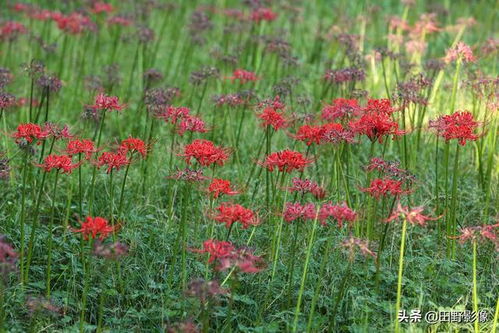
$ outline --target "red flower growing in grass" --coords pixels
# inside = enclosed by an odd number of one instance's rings
[[[68,126],[66,125],[59,127],[55,124],[48,122],[44,124],[44,131],[49,135],[47,136],[58,140],[63,139],[70,139],[74,137],[70,132]]]
[[[221,271],[233,267],[237,267],[241,272],[250,273],[256,273],[262,270],[264,266],[264,262],[262,258],[254,255],[251,252],[248,248],[244,247],[236,249],[231,242],[212,240],[211,239],[204,242],[202,249],[189,249],[193,252],[200,253],[207,253],[210,255],[208,261],[210,263],[216,261],[220,264],[214,269]]]
[[[228,195],[234,195],[238,194],[238,192],[231,189],[231,184],[229,180],[214,178],[208,188],[208,192],[214,197],[212,198],[217,198],[223,194]]]
[[[391,105],[391,101],[388,99],[368,99],[367,104],[364,109],[365,114],[366,113],[373,114],[380,114],[391,115],[395,110]]]
[[[46,157],[43,164],[36,165],[42,168],[47,172],[49,172],[53,169],[57,169],[63,173],[71,173],[73,169],[74,169],[80,166],[80,163],[72,163],[72,158],[68,155],[61,155],[51,154]]]
[[[464,146],[467,141],[476,141],[480,136],[474,133],[478,127],[479,123],[475,121],[472,114],[466,111],[467,112],[456,112],[450,115],[444,115],[430,122],[429,127],[435,129],[438,135],[444,138],[447,142],[453,139],[457,139],[460,145]]]
[[[392,135],[393,137],[400,136],[406,133],[400,130],[397,122],[393,121],[388,114],[384,113],[366,113],[359,118],[359,119],[351,121],[349,125],[353,133],[360,135],[365,135],[373,142],[377,141],[382,143],[384,136]]]
[[[402,189],[403,181],[398,181],[387,178],[383,179],[377,178],[372,180],[370,186],[366,188],[361,188],[361,191],[368,193],[372,196],[377,199],[383,196],[391,195],[394,196],[398,196],[410,193],[410,191]]]
[[[353,116],[357,116],[361,110],[361,108],[356,99],[350,99],[338,98],[332,101],[334,102],[330,105],[325,105],[322,110],[321,115],[323,119],[330,121],[334,121],[339,118],[341,118]]]
[[[265,107],[264,110],[257,116],[262,120],[261,124],[265,127],[270,126],[276,131],[280,129],[284,128],[288,126],[288,123],[284,116],[282,112],[278,112],[277,110],[272,107]]]
[[[19,144],[24,140],[28,143],[32,143],[35,140],[42,140],[48,137],[49,134],[37,124],[27,123],[18,125],[16,132],[12,134],[12,137],[15,138],[15,142]],[[37,144],[41,144],[38,141]]]
[[[254,82],[260,79],[261,78],[257,77],[255,73],[241,69],[238,69],[234,70],[233,74],[229,79],[233,82],[237,80],[239,80],[239,84],[244,84],[248,82]]]
[[[124,154],[131,153],[132,156],[134,153],[138,153],[144,158],[146,157],[148,150],[148,148],[144,142],[144,141],[138,138],[136,138],[130,137],[122,141],[118,149],[119,152]]]
[[[331,217],[337,221],[340,228],[343,226],[343,222],[347,222],[351,223],[355,221],[357,217],[356,212],[349,208],[345,202],[340,205],[334,205],[330,202],[325,204],[320,208],[319,215],[319,219],[322,225],[326,225],[326,222],[329,217]]]
[[[184,153],[178,155],[185,158],[185,161],[189,164],[191,164],[191,159],[194,158],[200,165],[204,166],[208,166],[214,163],[219,165],[223,165],[228,158],[228,153],[226,149],[219,147],[215,146],[214,143],[208,140],[201,139],[197,139],[184,147]]]
[[[297,133],[293,136],[296,140],[305,142],[306,145],[309,146],[314,143],[316,144],[320,144],[322,140],[323,132],[323,127],[321,126],[303,125],[298,129]]]
[[[90,238],[95,239],[98,235],[100,240],[104,240],[107,236],[115,231],[115,227],[111,226],[105,218],[99,217],[86,217],[85,222],[81,222],[81,228],[71,230],[74,232],[81,233],[86,241]]]
[[[216,210],[219,212],[211,218],[220,223],[225,223],[226,227],[229,228],[231,227],[233,223],[238,222],[242,224],[243,229],[247,229],[251,225],[255,226],[259,224],[259,220],[255,212],[242,206],[238,204],[222,203]]]
[[[313,161],[307,159],[299,152],[288,150],[284,150],[280,152],[271,153],[261,165],[265,167],[272,172],[276,168],[281,172],[286,172],[288,173],[294,170],[302,170]]]
[[[251,12],[250,19],[255,22],[268,21],[274,21],[277,17],[278,15],[269,8],[260,7],[260,8],[255,9]]]
[[[325,189],[320,186],[316,183],[308,179],[301,179],[296,177],[291,180],[293,185],[287,189],[291,192],[297,192],[303,194],[307,193],[311,193],[315,198],[320,199],[324,198],[326,194],[326,193]]]
[[[91,12],[95,14],[106,13],[110,13],[114,11],[114,7],[111,4],[99,1],[94,3],[92,9],[91,7]]]
[[[461,235],[457,237],[462,245],[467,241],[490,241],[494,244],[497,251],[499,251],[499,223],[492,225],[475,226],[467,227],[461,229]]]
[[[388,219],[384,220],[387,222],[391,222],[400,218],[406,219],[410,223],[413,225],[426,226],[426,221],[438,220],[441,216],[433,218],[423,215],[424,207],[415,207],[411,209],[408,207],[402,207],[400,203],[398,203],[397,207]]]
[[[97,95],[95,99],[94,103],[95,104],[90,107],[96,110],[103,110],[112,111],[114,110],[119,111],[123,110],[126,106],[125,104],[119,104],[119,100],[118,97],[114,96],[108,96],[102,93],[98,95]]]
[[[182,119],[179,125],[178,126],[178,135],[182,135],[187,131],[193,132],[204,133],[208,131],[205,125],[205,122],[200,118],[195,116],[187,115],[182,118]]]
[[[298,219],[302,219],[303,221],[308,220],[313,220],[316,218],[317,214],[314,203],[309,203],[302,205],[299,203],[293,203],[289,202],[285,204],[285,209],[283,213],[283,217],[286,222],[292,222]]]
[[[211,240],[206,240],[203,244],[203,249],[191,249],[192,252],[201,253],[207,253],[210,255],[208,261],[210,263],[220,258],[230,255],[236,248],[230,242],[214,240],[210,239]]]
[[[476,60],[475,55],[474,57],[473,52],[470,47],[466,44],[462,42],[458,42],[455,46],[447,50],[446,57],[445,55],[444,61],[448,63],[453,62],[459,59],[460,59],[464,62],[475,62]]]
[[[114,169],[118,170],[124,166],[128,165],[131,162],[123,152],[117,151],[119,152],[113,153],[115,152],[105,152],[98,158],[97,165],[99,168],[103,166],[107,166],[107,173],[111,173]]]
[[[94,145],[93,141],[85,139],[80,140],[76,139],[77,140],[73,140],[69,141],[66,147],[65,152],[69,155],[74,156],[72,155],[84,154],[86,159],[90,159],[91,157],[97,150]]]
[[[172,124],[177,124],[178,121],[187,117],[190,115],[190,109],[186,107],[182,107],[168,106],[167,108],[157,115],[160,118],[164,119],[164,121],[168,122],[168,121]]]

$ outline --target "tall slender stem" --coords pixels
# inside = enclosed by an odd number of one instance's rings
[[[403,268],[404,261],[405,243],[407,224],[407,220],[408,219],[404,218],[402,228],[401,240],[399,260],[398,276],[397,289],[397,294],[395,310],[395,333],[397,333],[400,331],[399,326],[398,314],[400,309],[401,303],[402,286]]]

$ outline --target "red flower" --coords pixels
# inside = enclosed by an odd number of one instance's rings
[[[66,124],[61,128],[54,124],[49,122],[48,122],[44,124],[44,130],[48,135],[48,137],[51,137],[55,139],[70,139],[74,137],[71,133],[70,134],[69,128]]]
[[[95,24],[90,20],[90,18],[79,13],[75,12],[72,13],[67,16],[57,12],[53,12],[51,16],[52,19],[56,22],[59,29],[71,34],[79,34],[86,30],[95,30],[96,28]]]
[[[102,240],[106,238],[109,234],[115,232],[115,227],[109,225],[107,220],[101,217],[86,217],[85,222],[81,222],[81,228],[71,230],[74,232],[82,233],[86,241],[90,238],[95,239],[99,234],[99,239]]]
[[[275,110],[281,110],[281,111],[285,109],[285,104],[282,102],[281,102],[279,94],[272,99],[266,99],[258,103],[257,107],[260,109],[268,107],[272,108]]]
[[[186,107],[180,107],[168,106],[165,111],[159,114],[158,117],[163,118],[164,120],[173,124],[176,124],[179,120],[189,116],[190,112],[190,109]]]
[[[307,159],[299,152],[288,150],[283,150],[283,151],[271,153],[261,165],[265,167],[272,172],[276,167],[281,172],[286,172],[288,173],[294,170],[302,170],[313,161]]]
[[[114,7],[110,4],[103,2],[96,2],[91,9],[91,12],[95,14],[106,13],[110,13],[114,11]]]
[[[311,193],[315,198],[320,199],[324,198],[326,194],[326,193],[325,189],[321,187],[316,183],[308,179],[301,179],[296,177],[292,179],[292,182],[293,186],[287,189],[291,192],[298,192],[303,194],[307,193]]]
[[[354,222],[356,220],[357,216],[356,212],[349,208],[345,202],[340,205],[334,205],[331,202],[324,204],[321,208],[319,212],[319,219],[322,225],[326,225],[326,222],[329,217],[331,217],[337,221],[341,229],[344,221],[350,222]]]
[[[168,177],[168,178],[190,182],[198,182],[203,181],[208,179],[209,178],[203,175],[203,169],[195,170],[187,168],[185,169],[176,171],[175,173]]]
[[[94,152],[98,151],[95,149],[93,141],[85,139],[80,140],[76,139],[78,140],[72,140],[68,142],[65,152],[70,155],[84,154],[86,159],[90,159],[90,158]]]
[[[338,98],[334,100],[332,105],[325,105],[322,110],[322,115],[321,113],[322,118],[326,120],[333,121],[339,118],[347,117],[352,116],[357,116],[361,109],[359,105],[357,100],[351,99]]]
[[[461,235],[457,237],[462,245],[468,240],[475,241],[491,241],[495,246],[497,251],[499,248],[499,239],[498,235],[499,229],[499,223],[492,225],[475,226],[463,228],[461,230]]]
[[[236,222],[241,222],[243,229],[247,229],[251,225],[258,225],[259,221],[256,215],[253,211],[242,206],[238,204],[223,203],[216,209],[218,212],[218,214],[212,217],[216,221],[221,223],[225,223],[227,228],[231,227],[232,224]]]
[[[214,163],[216,163],[221,166],[228,158],[228,154],[226,149],[219,147],[215,146],[214,143],[208,140],[201,139],[197,139],[184,147],[184,153],[179,155],[184,157],[186,162],[190,164],[192,158],[196,159],[199,164],[203,166],[208,166]]]
[[[137,152],[145,158],[147,154],[148,149],[144,141],[138,138],[136,138],[130,137],[122,141],[118,149],[120,153],[124,153],[125,154],[129,152],[133,155],[133,154]]]
[[[201,253],[208,253],[210,256],[208,262],[210,263],[219,258],[225,257],[231,254],[236,248],[230,242],[214,240],[210,239],[211,240],[206,240],[203,244],[203,249],[191,249],[192,252]]]
[[[215,198],[217,198],[221,195],[223,194],[228,195],[233,195],[238,194],[238,192],[231,189],[231,184],[229,180],[214,178],[208,188],[208,192]]]
[[[250,16],[250,19],[255,22],[266,21],[270,21],[268,22],[275,20],[277,17],[277,13],[273,12],[270,8],[266,8],[260,7],[258,8],[253,10]]]
[[[8,21],[4,23],[4,25],[0,27],[0,39],[5,39],[9,38],[11,39],[16,37],[18,36],[16,35],[28,33],[26,28],[23,24],[16,22],[12,21]]]
[[[384,136],[392,135],[394,136],[399,136],[404,134],[404,132],[399,130],[398,123],[392,120],[388,114],[384,113],[365,113],[361,118],[350,122],[349,124],[351,129],[353,133],[360,135],[365,135],[373,142],[377,141],[382,142]]]
[[[62,173],[71,173],[73,169],[74,169],[80,166],[80,163],[72,163],[72,159],[71,156],[65,155],[59,155],[51,154],[44,159],[44,163],[36,166],[42,167],[46,172],[50,172],[53,169],[57,169],[58,171],[62,171]]]
[[[307,146],[310,146],[312,143],[319,144],[321,143],[322,137],[324,131],[322,126],[303,125],[298,129],[297,133],[293,136],[296,140],[305,142]]]
[[[464,62],[475,62],[476,60],[470,47],[466,44],[462,42],[458,42],[453,48],[448,49],[446,55],[444,59],[447,63],[453,62],[459,59],[460,59]]]
[[[350,130],[344,128],[342,124],[338,123],[328,123],[321,126],[321,141],[336,144],[341,142],[345,142],[350,143],[354,142],[354,133]]]
[[[16,143],[20,143],[22,139],[31,144],[34,140],[42,140],[46,138],[49,134],[44,130],[37,124],[27,123],[18,125],[16,132],[12,135]]]
[[[362,188],[361,191],[369,193],[372,196],[377,199],[382,196],[392,195],[393,196],[398,196],[409,193],[410,191],[402,189],[403,181],[392,180],[388,178],[382,179],[378,178],[373,180],[368,188]]]
[[[262,121],[262,126],[266,127],[267,126],[272,126],[276,131],[282,128],[288,127],[287,126],[287,122],[283,115],[283,113],[277,112],[275,108],[270,107],[266,107],[258,116]]]
[[[244,84],[248,82],[254,82],[260,79],[261,78],[257,77],[255,73],[241,69],[238,69],[234,70],[233,74],[229,79],[233,82],[237,80],[239,80],[239,84]]]
[[[129,164],[131,162],[130,161],[123,152],[119,151],[115,153],[111,152],[105,152],[98,158],[97,165],[99,168],[105,165],[107,166],[107,171],[105,172],[109,173],[114,169],[118,170],[122,167]]]
[[[122,104],[120,106],[119,102],[118,97],[114,96],[106,96],[105,94],[101,93],[100,94],[96,96],[94,103],[91,107],[96,110],[105,110],[110,111],[115,110],[120,111],[124,109],[126,105]]]
[[[437,220],[441,217],[432,218],[421,214],[424,210],[424,207],[416,207],[410,210],[409,207],[402,207],[400,203],[398,203],[397,208],[394,210],[389,218],[384,221],[391,222],[401,217],[405,219],[410,223],[414,225],[426,226],[426,221]]]
[[[473,115],[469,112],[456,112],[450,115],[444,115],[430,122],[429,127],[433,128],[437,131],[437,135],[442,136],[447,141],[454,139],[458,139],[459,144],[464,146],[467,141],[475,141],[480,137],[475,132],[478,127],[479,123],[473,119]]]
[[[179,135],[183,135],[186,131],[194,132],[203,133],[207,132],[204,121],[201,118],[189,115],[185,115],[182,119],[178,127],[178,133]]]
[[[299,203],[293,203],[287,202],[283,213],[283,217],[286,222],[292,222],[296,220],[301,218],[303,221],[308,220],[314,220],[317,215],[314,203],[309,203],[302,205]]]
[[[380,114],[391,115],[391,114],[396,111],[392,108],[391,103],[392,102],[388,99],[369,99],[366,106],[365,105],[364,111],[365,113],[374,114]]]

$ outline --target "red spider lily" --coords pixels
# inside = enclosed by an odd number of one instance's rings
[[[121,153],[125,154],[130,153],[133,155],[134,153],[138,153],[144,158],[146,157],[148,150],[148,148],[144,142],[144,141],[138,138],[129,137],[121,142],[120,146],[118,147],[118,151]]]
[[[46,132],[40,125],[31,123],[19,124],[16,132],[12,134],[12,137],[15,138],[15,142],[20,143],[24,139],[27,143],[31,143],[35,140],[43,140],[48,137],[49,133]],[[38,141],[37,144],[41,144]]]
[[[200,253],[207,253],[210,255],[208,261],[210,263],[220,258],[230,255],[236,248],[229,242],[209,239],[204,242],[202,249],[189,249],[193,252]]]
[[[173,124],[175,124],[180,120],[190,115],[190,109],[186,107],[180,107],[168,106],[164,111],[158,114],[158,117],[163,119],[168,122],[168,121]]]
[[[108,221],[101,217],[93,217],[87,216],[84,223],[81,220],[81,229],[72,229],[73,232],[81,233],[86,241],[90,238],[95,239],[99,234],[99,240],[104,240],[109,234],[114,232],[117,229],[113,226],[109,225]]]
[[[372,142],[379,141],[381,144],[384,136],[393,135],[394,137],[399,136],[405,134],[403,131],[399,130],[399,126],[397,122],[393,121],[390,116],[385,113],[366,113],[358,119],[350,122],[349,125],[353,133],[360,135],[366,135]]]
[[[324,198],[326,194],[326,193],[325,189],[321,187],[316,183],[308,179],[301,179],[296,177],[291,180],[293,181],[292,182],[293,186],[289,187],[287,191],[294,192],[298,192],[303,194],[307,193],[311,193],[315,198],[320,199]]]
[[[299,152],[294,151],[290,150],[283,150],[283,151],[271,153],[261,165],[267,169],[272,172],[276,168],[281,172],[286,172],[288,173],[294,170],[302,170],[313,161],[307,159]]]
[[[305,142],[306,145],[309,146],[314,143],[316,144],[320,144],[322,139],[323,133],[323,127],[321,126],[303,125],[298,129],[297,133],[293,136],[296,140]]]
[[[279,130],[279,129],[287,127],[288,125],[287,121],[284,116],[283,113],[277,112],[275,108],[270,107],[266,107],[258,116],[262,121],[262,126],[266,127],[268,126],[272,126],[275,131]]]
[[[95,104],[90,107],[96,110],[102,110],[113,111],[113,110],[120,111],[122,110],[127,106],[124,104],[119,105],[119,101],[118,97],[114,96],[106,96],[105,94],[101,93],[100,94],[96,96],[94,103]]]
[[[395,110],[391,105],[391,101],[388,99],[368,99],[367,105],[365,106],[363,110],[365,113],[374,114],[381,114],[390,115],[395,112]]]
[[[60,13],[52,13],[51,18],[56,22],[59,29],[65,32],[72,34],[80,34],[87,30],[91,31],[96,29],[96,25],[92,22],[90,18],[79,13],[74,12],[66,16]]]
[[[328,123],[321,126],[321,140],[323,143],[326,142],[334,144],[337,144],[341,142],[354,143],[354,132],[348,129],[345,129],[342,124],[338,123]]]
[[[399,201],[396,209],[392,212],[391,216],[386,219],[385,222],[391,222],[400,218],[407,219],[405,220],[413,225],[426,226],[426,221],[438,220],[441,216],[433,218],[421,214],[425,208],[421,206],[422,207],[415,207],[411,209],[408,207],[402,207]]]
[[[67,154],[73,156],[73,155],[84,154],[86,159],[90,159],[91,157],[97,150],[94,145],[93,141],[85,139],[81,140],[78,139],[74,140],[70,140],[67,145],[65,151]]]
[[[366,188],[361,188],[361,191],[369,193],[372,196],[377,199],[382,196],[392,195],[393,196],[398,196],[410,193],[410,191],[402,189],[403,181],[394,180],[387,178],[383,179],[377,178],[372,180],[370,186]]]
[[[229,180],[214,178],[208,188],[208,192],[214,197],[212,198],[217,198],[221,195],[225,194],[226,195],[234,195],[238,194],[238,192],[231,189],[231,184]]]
[[[269,8],[265,8],[261,7],[256,9],[255,9],[251,12],[250,19],[255,22],[268,21],[274,21],[277,17],[278,15]]]
[[[28,32],[27,31],[26,27],[22,24],[17,22],[12,21],[8,21],[3,24],[0,28],[0,39],[12,39],[16,37],[20,34],[24,34]]]
[[[477,61],[470,47],[466,44],[462,42],[458,42],[455,46],[447,50],[446,57],[445,55],[444,61],[448,63],[456,61],[456,60],[460,59],[464,62],[473,62]]]
[[[295,203],[287,202],[283,214],[283,218],[287,223],[292,222],[298,219],[302,219],[303,221],[308,220],[313,220],[316,218],[317,214],[315,206],[313,203],[309,203],[302,205],[299,203]]]
[[[58,140],[61,139],[70,139],[74,137],[75,136],[71,134],[67,125],[65,125],[61,128],[60,128],[55,124],[48,122],[44,124],[44,130],[48,135],[48,137],[51,137]]]
[[[191,159],[194,158],[200,165],[204,166],[208,166],[215,163],[221,166],[228,158],[228,154],[227,150],[221,147],[214,146],[214,143],[208,140],[201,139],[197,139],[184,147],[184,153],[178,155],[185,158],[185,161],[189,164],[191,164]]]
[[[124,166],[128,165],[131,162],[123,152],[117,151],[119,152],[113,153],[115,152],[105,152],[98,158],[97,165],[99,168],[105,165],[107,166],[107,173],[112,173],[110,172],[114,169],[118,170]]]
[[[185,169],[176,171],[173,175],[169,176],[168,178],[187,181],[190,182],[198,182],[203,181],[208,179],[209,178],[203,175],[203,170],[199,169],[200,170],[195,170],[187,168]]]
[[[366,172],[371,172],[375,170],[381,173],[388,175],[393,178],[400,180],[406,180],[411,182],[415,180],[415,176],[405,169],[399,168],[400,162],[385,161],[382,158],[374,157],[370,161],[370,162],[365,168]]]
[[[233,74],[229,79],[233,82],[237,80],[239,80],[239,84],[244,84],[248,82],[254,82],[260,79],[261,78],[257,77],[255,73],[241,69],[238,69],[234,70]]]
[[[68,155],[60,155],[52,154],[45,157],[43,164],[39,164],[36,166],[43,168],[46,172],[50,172],[53,168],[64,173],[71,173],[73,169],[77,168],[82,164],[78,163],[72,163],[72,158]]]
[[[204,122],[201,118],[189,115],[185,115],[187,116],[183,117],[178,127],[178,135],[182,135],[187,131],[193,132],[204,133],[208,131],[205,126]]]
[[[430,122],[429,127],[436,130],[438,135],[444,138],[447,142],[453,139],[458,139],[459,144],[464,146],[467,141],[475,141],[480,137],[475,132],[479,125],[479,123],[474,120],[473,116],[470,112],[464,111],[466,112],[456,112],[450,115],[444,115]]]
[[[333,121],[339,118],[341,118],[359,115],[361,108],[358,103],[357,99],[350,99],[338,98],[334,100],[332,105],[325,105],[322,110],[321,113],[322,118],[326,120]]]
[[[350,223],[354,222],[357,218],[356,212],[351,209],[347,206],[346,202],[344,202],[340,205],[333,205],[331,202],[323,204],[319,211],[318,218],[322,225],[326,225],[326,222],[329,217],[331,217],[337,221],[340,228],[342,228],[343,224],[345,221]]]
[[[475,226],[463,228],[461,230],[461,235],[453,238],[458,238],[460,243],[463,244],[467,241],[491,241],[495,245],[495,249],[499,251],[499,223],[492,225]]]
[[[91,12],[95,14],[106,13],[110,13],[114,11],[114,7],[110,4],[103,2],[95,2],[92,7],[91,10]]]
[[[241,247],[234,251],[232,251],[231,255],[222,257],[218,259],[220,265],[215,269],[222,271],[233,267],[237,267],[240,272],[249,273],[258,273],[265,267],[265,263],[262,257],[256,256],[250,252],[250,249],[246,247]]]
[[[369,250],[369,245],[368,241],[353,237],[350,237],[342,241],[340,245],[346,250],[349,256],[349,260],[352,261],[356,258],[355,257],[356,250],[360,250],[360,253],[365,257],[372,256],[375,260],[377,256],[375,252],[370,249]]]
[[[231,227],[233,223],[238,222],[242,224],[243,229],[247,229],[251,225],[255,226],[259,224],[259,220],[255,212],[242,206],[238,204],[223,203],[215,209],[219,212],[216,215],[212,216],[212,219],[220,223],[225,223],[227,228]]]

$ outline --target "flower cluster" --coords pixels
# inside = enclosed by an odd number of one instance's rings
[[[49,172],[54,168],[62,173],[71,173],[73,169],[74,169],[80,166],[80,163],[73,163],[71,156],[67,155],[60,155],[52,154],[45,157],[43,164],[39,164],[38,166],[44,169],[44,171]]]
[[[215,146],[214,143],[208,140],[200,139],[195,139],[192,143],[188,144],[184,147],[184,153],[178,155],[185,158],[185,161],[189,164],[191,164],[191,159],[195,159],[200,165],[205,166],[209,166],[215,163],[220,166],[223,165],[229,156],[227,150],[221,147]]]
[[[321,117],[326,120],[331,121],[335,121],[336,119],[360,115],[361,108],[356,99],[350,99],[338,98],[332,101],[334,102],[330,105],[326,104],[322,109],[321,113]]]
[[[100,93],[95,97],[94,104],[90,107],[96,110],[102,110],[113,111],[113,110],[120,111],[122,110],[127,106],[123,104],[119,104],[119,100],[118,97],[114,96],[108,96],[102,93]]]
[[[257,77],[255,73],[242,69],[237,69],[233,71],[233,75],[228,78],[233,82],[238,80],[240,84],[244,84],[248,82],[254,82],[260,79],[261,78]]]
[[[265,168],[272,172],[277,168],[281,172],[285,172],[289,173],[295,170],[301,171],[308,165],[313,161],[306,158],[299,152],[294,151],[287,149],[282,151],[269,154],[266,158],[261,164]]]
[[[399,202],[397,207],[392,213],[390,217],[385,220],[387,222],[391,222],[396,220],[400,218],[404,219],[408,222],[413,225],[426,226],[426,221],[438,220],[440,217],[433,218],[423,215],[424,207],[415,207],[411,209],[408,207],[403,207]]]
[[[318,218],[322,225],[326,225],[328,219],[333,218],[338,224],[341,229],[343,225],[343,222],[347,222],[352,223],[358,218],[356,212],[351,209],[347,206],[346,202],[341,203],[343,204],[334,205],[330,202],[322,205],[319,211]]]
[[[491,225],[476,226],[466,227],[461,229],[461,235],[457,237],[462,245],[467,241],[488,241],[492,242],[495,246],[496,250],[499,251],[499,223]]]
[[[124,166],[128,165],[130,163],[130,159],[127,158],[126,154],[121,151],[116,152],[105,152],[101,154],[98,158],[97,163],[97,167],[107,166],[106,173],[111,173],[114,169],[119,170]]]
[[[242,224],[243,229],[246,229],[250,226],[254,226],[259,224],[259,220],[255,212],[242,206],[238,204],[223,203],[218,207],[216,209],[217,213],[211,217],[212,219],[220,223],[225,223],[226,227],[229,228],[231,227],[233,223],[238,222]]]
[[[436,120],[430,121],[429,127],[435,129],[438,135],[444,138],[447,142],[454,139],[457,139],[460,145],[465,145],[467,141],[476,141],[480,136],[474,133],[480,124],[474,120],[473,116],[470,112],[464,111],[466,112],[456,112],[450,115],[444,115],[437,118]]]
[[[238,194],[238,192],[233,190],[231,187],[231,182],[228,180],[221,179],[217,178],[213,178],[211,183],[207,189],[210,195],[215,199],[222,195],[229,195],[229,196]]]
[[[85,240],[88,240],[89,238],[94,239],[98,236],[101,241],[108,237],[111,233],[115,232],[115,227],[110,225],[109,224],[108,220],[101,217],[92,217],[88,216],[85,220],[80,222],[81,224],[80,229],[72,229],[73,232],[80,233],[82,234]]]
[[[18,125],[17,130],[12,136],[17,144],[19,144],[23,141],[28,143],[32,143],[36,140],[43,140],[47,138],[49,134],[43,129],[40,125],[31,123],[26,123]],[[37,142],[38,145],[41,142]]]
[[[404,181],[395,180],[388,178],[377,178],[372,180],[369,187],[365,188],[361,188],[361,191],[368,193],[374,198],[379,199],[380,197],[389,195],[397,197],[410,193],[410,191],[403,188]]]
[[[72,156],[80,154],[84,154],[86,159],[90,159],[95,152],[97,152],[97,150],[94,145],[94,142],[90,140],[84,139],[74,139],[76,140],[72,140],[68,141],[65,151],[68,155]]]
[[[311,193],[315,198],[320,199],[324,198],[326,194],[326,190],[320,186],[316,183],[308,179],[302,179],[295,177],[292,180],[292,186],[288,188],[288,191],[293,192],[297,192],[303,194],[307,193]]]

